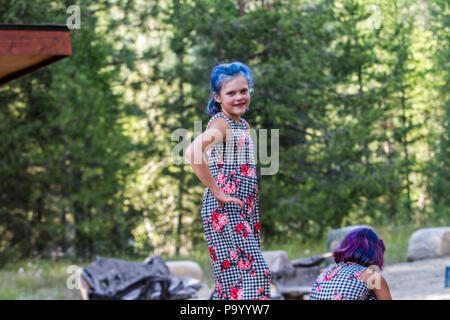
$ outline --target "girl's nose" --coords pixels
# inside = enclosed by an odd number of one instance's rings
[[[245,101],[246,97],[246,95],[244,94],[239,93],[238,95],[237,93],[236,100],[237,101]]]

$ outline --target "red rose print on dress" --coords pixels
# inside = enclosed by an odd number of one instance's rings
[[[248,230],[251,232],[251,229],[246,220],[247,227],[244,223],[240,222],[236,225],[236,229],[232,231],[240,236],[246,241],[250,234]]]
[[[354,275],[349,277],[348,279],[350,280],[354,279],[361,280],[360,276],[360,272],[356,272]]]
[[[222,213],[224,214],[219,215],[218,222],[221,227],[222,227],[227,224],[228,224],[228,218],[226,213]]]
[[[237,263],[238,268],[242,270],[246,270],[250,269],[250,268],[252,264],[249,260],[244,259],[240,259],[242,260],[239,260],[238,265]]]
[[[247,162],[246,164],[242,164],[240,170],[241,175],[247,177],[255,177],[255,171],[253,167],[249,167]]]
[[[230,267],[230,261],[226,259],[222,262],[221,272],[225,272],[223,271],[227,269]]]
[[[258,192],[258,186],[256,183],[254,186],[255,196],[255,200],[258,200],[259,199]]]
[[[246,177],[247,175],[248,177],[248,172],[249,168],[247,164],[243,164],[241,167],[240,171],[241,175]]]
[[[217,178],[217,182],[220,184],[225,184],[225,175],[222,173],[220,173]]]
[[[212,246],[209,247],[209,252],[212,260],[214,264],[217,260],[217,255],[215,253],[215,248]]]
[[[229,221],[228,222],[228,217],[226,213],[219,214],[219,212],[215,211],[213,211],[212,216],[212,221],[208,218],[206,220],[209,224],[212,222],[212,228],[215,232],[219,232],[223,234],[223,228]]]
[[[254,233],[257,234],[258,234],[258,233],[260,230],[260,223],[258,220],[254,226]]]
[[[252,232],[252,230],[248,222],[249,221],[244,221],[244,225],[248,233],[249,231],[249,233]]]
[[[230,292],[231,300],[242,300],[243,298],[243,289],[238,289],[237,286],[235,286],[231,288]]]
[[[225,270],[234,266],[243,271],[248,271],[253,278],[256,275],[253,266],[255,262],[253,256],[250,254],[248,254],[238,246],[237,248],[230,251],[230,260],[227,259],[222,262],[222,272]],[[241,276],[242,278],[242,273]]]
[[[222,297],[226,298],[226,294],[224,293],[223,292],[223,288],[221,282],[221,278],[219,278],[216,282],[215,289],[217,293],[218,296],[224,296]]]
[[[238,187],[234,184],[230,182],[229,182],[225,185],[227,186],[223,186],[222,185],[221,190],[224,192],[228,194],[232,194],[236,192],[237,188]]]
[[[336,291],[332,298],[334,300],[342,300],[344,299],[342,295],[338,294],[337,291]]]
[[[269,269],[267,269],[266,268],[264,277],[267,278],[271,279],[271,273]]]
[[[318,277],[317,282],[320,283],[325,279],[325,273],[323,273]]]
[[[239,255],[237,251],[238,250],[233,249],[232,251],[231,249],[230,256],[231,258],[236,261],[239,259]]]
[[[265,294],[264,296],[265,291],[264,287],[259,287],[258,290],[257,294],[260,296],[259,299],[260,300],[269,300],[269,299]]]
[[[220,172],[223,167],[223,163],[224,165],[223,161],[223,157],[224,156],[220,155],[220,159],[217,166],[218,166]]]
[[[334,276],[338,275],[337,272],[344,266],[342,265],[338,267],[330,273],[328,273],[325,277],[325,281],[330,281]]]
[[[253,198],[251,194],[249,194],[248,199],[248,211],[249,215],[252,215],[255,209],[254,202]]]

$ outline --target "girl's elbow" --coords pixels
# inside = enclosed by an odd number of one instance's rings
[[[190,161],[192,155],[192,151],[191,144],[185,151],[184,155],[187,160]]]
[[[195,148],[193,144],[192,144],[190,145],[189,145],[184,154],[187,160],[191,165],[194,161],[196,152]]]

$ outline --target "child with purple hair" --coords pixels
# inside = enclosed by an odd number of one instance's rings
[[[388,284],[384,278],[379,272],[383,269],[385,247],[382,239],[370,228],[358,228],[347,234],[337,247],[333,252],[334,259],[336,263],[329,267],[317,277],[311,290],[310,296],[310,300],[392,300]]]

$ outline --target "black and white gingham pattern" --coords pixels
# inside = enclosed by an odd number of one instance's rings
[[[260,247],[259,214],[259,203],[256,170],[253,152],[253,142],[243,119],[240,124],[233,121],[222,113],[218,113],[210,119],[209,125],[214,118],[221,117],[227,120],[232,128],[233,134],[231,141],[213,146],[208,158],[210,170],[218,185],[231,196],[241,199],[245,204],[243,209],[233,203],[226,203],[223,210],[207,187],[203,199],[201,213],[205,235],[214,268],[215,288],[213,299],[270,299],[270,290],[271,274],[268,266],[262,255]]]
[[[374,293],[368,287],[359,277],[359,275],[368,268],[355,263],[340,262],[331,266],[319,275],[315,281],[311,290],[310,296],[310,300],[376,300]],[[333,269],[338,268],[337,272]]]

